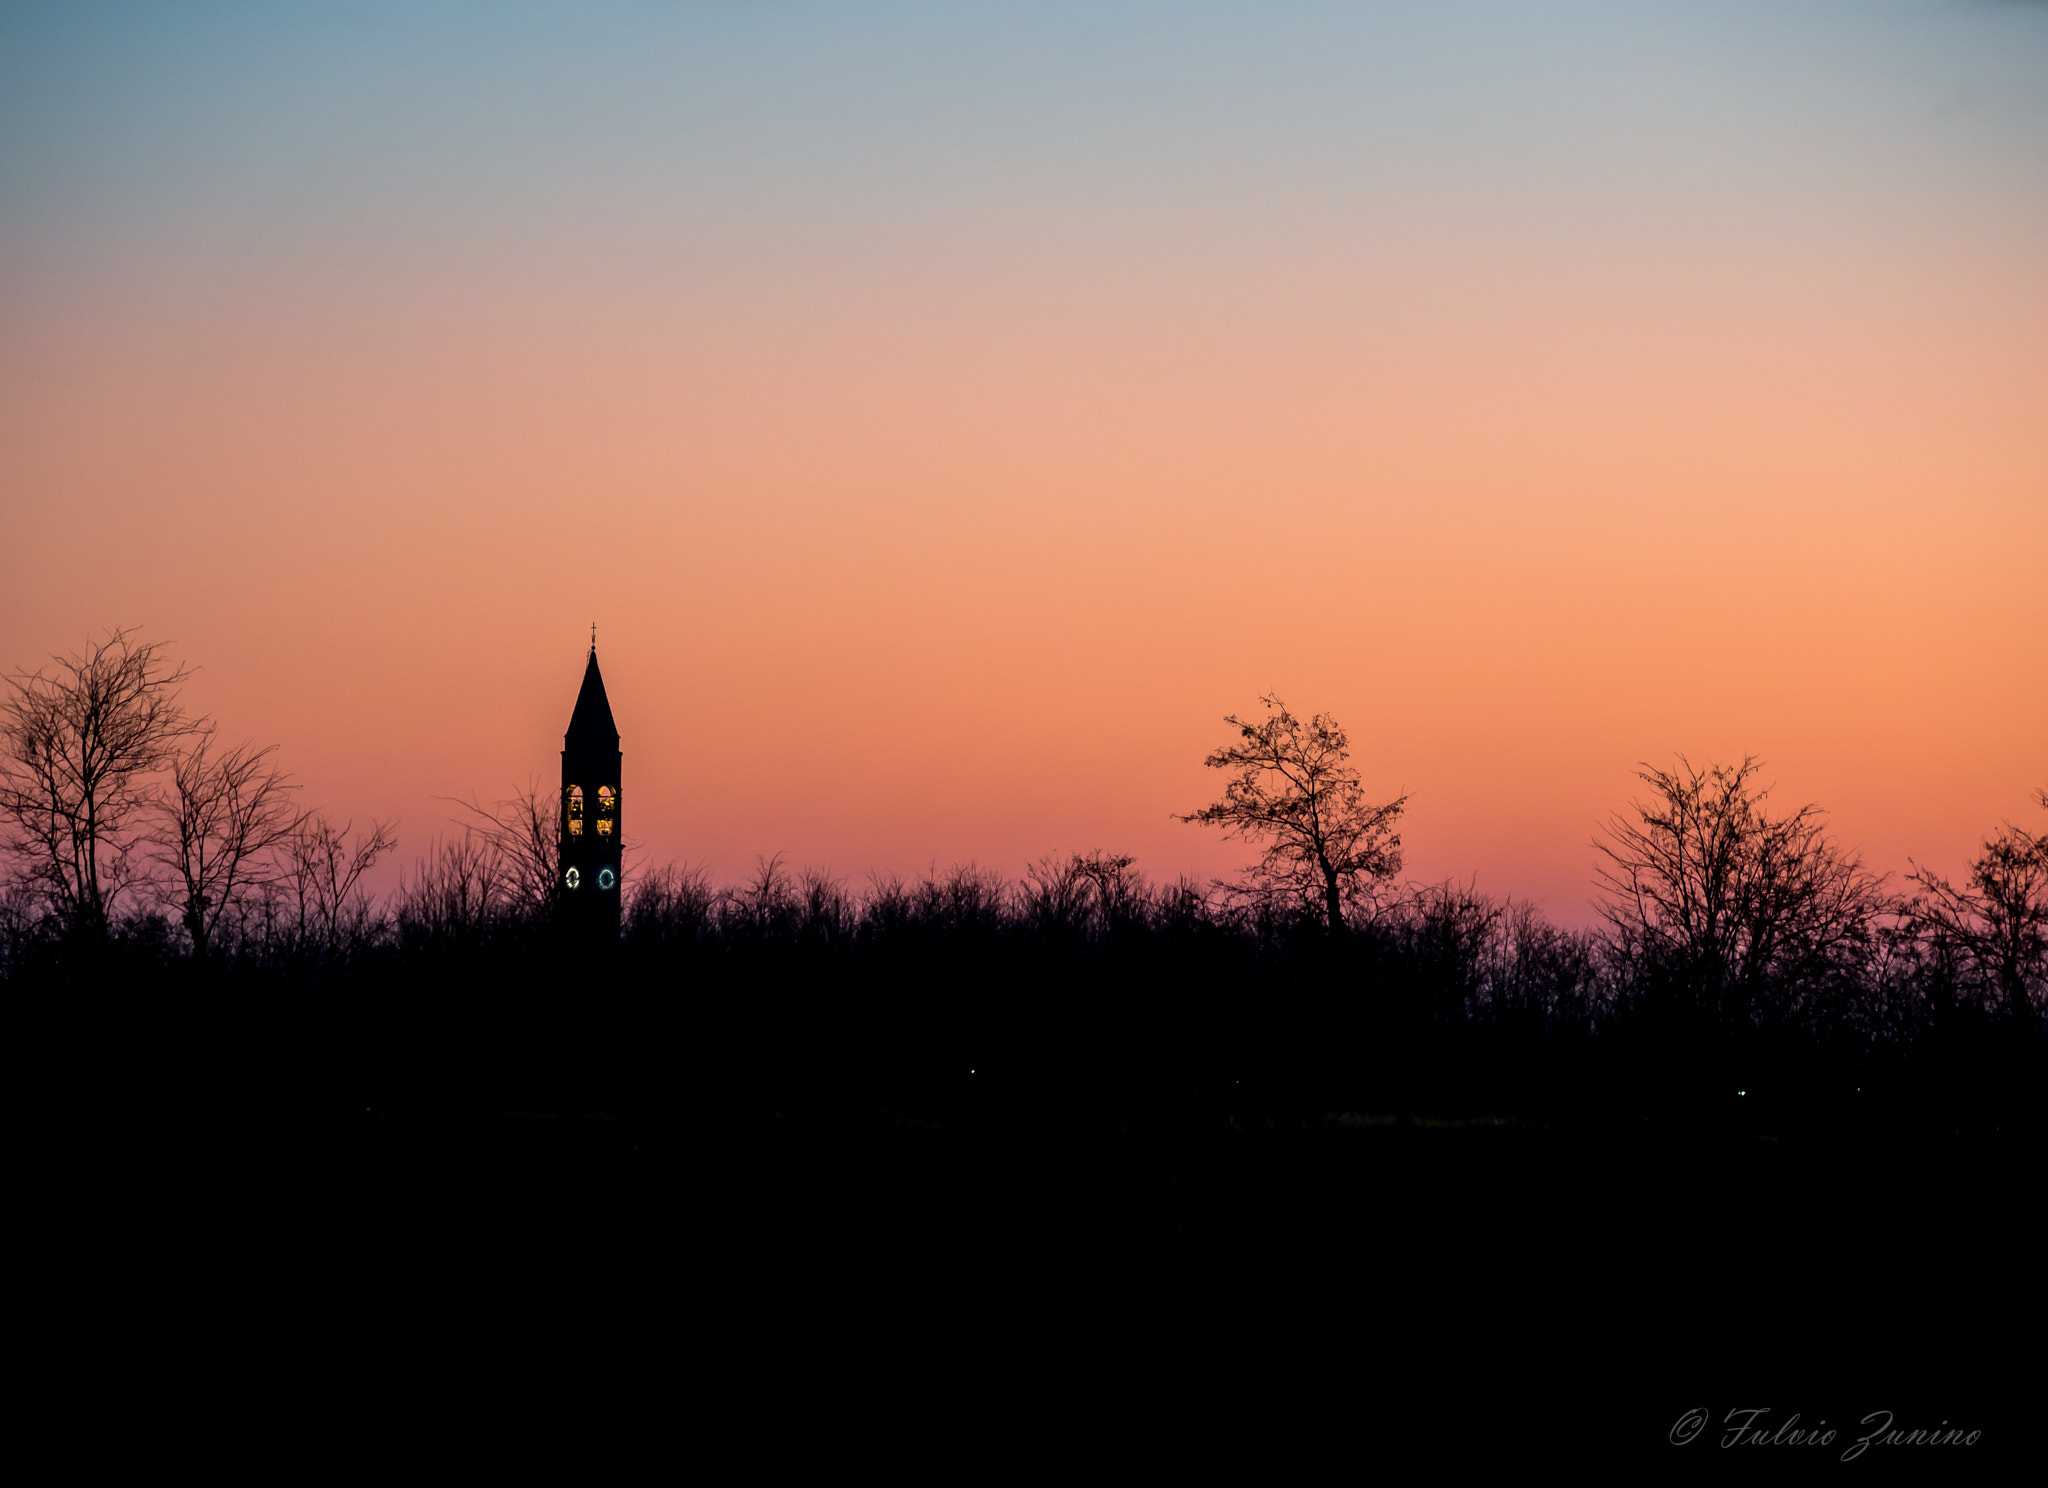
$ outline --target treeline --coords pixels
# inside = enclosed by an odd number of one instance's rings
[[[1223,801],[1189,818],[1257,840],[1263,856],[1234,883],[1153,882],[1125,855],[1046,858],[1015,882],[978,868],[857,884],[771,859],[740,885],[673,865],[628,873],[622,936],[601,944],[570,932],[562,917],[553,794],[466,806],[464,829],[433,844],[382,898],[365,885],[396,839],[385,825],[354,830],[284,804],[287,781],[162,704],[181,674],[118,633],[59,678],[17,677],[9,715],[0,963],[13,1003],[95,1031],[73,1050],[108,1090],[315,1110],[584,1108],[754,1119],[780,1111],[893,1113],[892,1119],[1036,1124],[1368,1119],[1399,1112],[1560,1118],[2041,1124],[2048,969],[2048,835],[2008,823],[1988,838],[1963,884],[1925,873],[1893,885],[1834,843],[1815,807],[1775,813],[1755,764],[1642,770],[1643,796],[1604,829],[1600,926],[1573,930],[1467,885],[1400,883],[1399,803],[1366,804],[1333,720],[1296,721],[1277,700],[1210,762],[1232,773]],[[92,732],[121,717],[144,720],[111,765]]]
[[[569,939],[486,833],[440,843],[387,899],[315,900],[312,914],[260,892],[203,957],[162,913],[139,908],[96,944],[11,903],[7,975],[17,994],[91,999],[182,1059],[227,1059],[221,1088],[267,1087],[269,1099],[341,1110],[402,1106],[894,1111],[908,1118],[1040,1121],[1293,1120],[1403,1112],[1559,1118],[1907,1119],[1989,1124],[2038,1122],[2042,1091],[2041,945],[2022,941],[2019,1002],[1992,923],[1949,917],[1926,895],[1878,904],[1866,924],[1773,951],[1751,968],[1623,925],[1574,930],[1458,883],[1390,889],[1333,936],[1315,905],[1290,916],[1212,885],[1149,882],[1127,857],[1096,854],[1042,862],[1017,882],[977,868],[859,885],[770,861],[746,884],[717,886],[704,871],[662,867],[636,876],[616,946]]]

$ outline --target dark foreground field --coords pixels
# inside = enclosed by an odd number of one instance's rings
[[[1712,1038],[1643,992],[1591,1025],[1454,1002],[1459,979],[1397,945],[1257,942],[1201,933],[1139,955],[1115,938],[1049,950],[1015,926],[1014,955],[955,930],[911,942],[639,944],[591,959],[508,935],[481,951],[373,947],[345,966],[126,962],[11,983],[38,1150],[61,1153],[53,1204],[22,1205],[29,1233],[60,1236],[60,1266],[22,1273],[58,1305],[62,1391],[89,1400],[110,1372],[168,1399],[210,1447],[260,1419],[325,1452],[403,1422],[460,1437],[479,1397],[499,1413],[479,1441],[573,1436],[581,1482],[598,1454],[652,1436],[674,1470],[700,1470],[737,1446],[759,1471],[823,1451],[844,1471],[916,1465],[975,1477],[1026,1461],[1150,1471],[1191,1456],[1257,1481],[1291,1481],[1331,1457],[1349,1477],[1479,1460],[1576,1466],[1864,1471],[1880,1459],[1919,1474],[2034,1462],[2041,1402],[2043,1110],[2039,1030],[1967,1010],[1914,1036],[1845,1038],[1848,1018]],[[1887,1419],[1898,1431],[1979,1432],[1974,1447],[1851,1446]],[[1740,1410],[1761,1438],[1724,1447]]]
[[[516,1379],[548,1400],[595,1385],[618,1423],[743,1444],[758,1466],[824,1448],[857,1460],[941,1462],[963,1432],[990,1468],[1068,1449],[1107,1426],[1121,1445],[1089,1448],[1091,1461],[1244,1454],[1267,1470],[1334,1451],[1352,1476],[1423,1456],[1448,1468],[1481,1454],[1568,1465],[1620,1459],[1670,1467],[1837,1461],[1876,1411],[1913,1426],[1981,1428],[1978,1446],[1943,1451],[1958,1463],[2033,1461],[2039,1413],[2040,1145],[1995,1134],[1747,1133],[1732,1126],[1626,1130],[1343,1116],[1315,1124],[1129,1131],[927,1124],[883,1111],[660,1124],[593,1113],[390,1116],[374,1111],[170,1133],[163,1173],[210,1317],[241,1319],[253,1354],[292,1369],[372,1360],[351,1388],[424,1409],[481,1379]],[[1721,1446],[1727,1412],[1745,1407],[1765,1426],[1837,1427],[1833,1447]],[[1673,1426],[1700,1407],[1715,1424],[1687,1446],[1672,1445]],[[1932,1447],[1866,1453],[1922,1463]]]

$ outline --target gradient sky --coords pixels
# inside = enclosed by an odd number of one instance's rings
[[[1992,3],[367,5],[86,5],[0,6],[0,665],[31,666],[113,624],[138,624],[202,668],[187,695],[234,736],[277,742],[311,805],[400,819],[403,856],[449,825],[444,797],[552,782],[592,620],[624,745],[627,825],[647,854],[739,875],[770,851],[847,875],[1118,848],[1156,876],[1225,872],[1244,852],[1168,818],[1216,794],[1200,760],[1265,690],[1348,726],[1369,791],[1410,792],[1409,873],[1533,897],[1564,921],[1586,917],[1594,828],[1632,795],[1635,762],[1763,756],[1786,805],[1817,799],[1877,867],[1956,866],[2048,776],[2048,6]]]

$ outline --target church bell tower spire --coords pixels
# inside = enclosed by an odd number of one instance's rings
[[[593,623],[590,653],[567,731],[562,754],[561,847],[561,898],[568,924],[602,938],[616,938],[620,927],[622,890],[621,744],[597,659]]]

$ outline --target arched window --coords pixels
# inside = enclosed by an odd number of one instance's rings
[[[567,788],[565,819],[567,831],[570,836],[580,836],[583,830],[584,795],[581,786],[572,785]]]
[[[597,791],[597,809],[598,813],[597,830],[599,836],[608,837],[612,835],[618,796],[611,786],[600,786]]]

